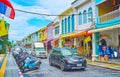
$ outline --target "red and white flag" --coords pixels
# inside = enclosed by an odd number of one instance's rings
[[[15,12],[13,7],[9,1],[7,0],[0,0],[0,13],[3,14],[8,17],[12,19],[14,19],[15,15]]]

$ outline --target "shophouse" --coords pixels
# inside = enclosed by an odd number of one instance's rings
[[[31,48],[31,36],[30,35],[28,36],[24,39],[24,47],[29,48]]]
[[[92,57],[93,48],[92,45],[92,34],[90,33],[88,33],[88,31],[94,28],[95,24],[95,19],[94,21],[95,17],[95,1],[93,0],[76,0],[70,4],[72,4],[72,6],[75,16],[75,21],[74,30],[74,34],[71,35],[70,38],[74,38],[74,42],[75,40],[74,44],[77,48],[77,50],[80,54],[81,56],[86,57],[91,59]]]
[[[53,47],[53,42],[52,44],[53,38],[53,32],[54,26],[53,28],[53,23],[51,23],[47,25],[46,30],[46,43],[45,41],[46,45],[46,50],[48,54],[49,52]]]
[[[31,47],[33,50],[34,45],[33,47],[33,43],[38,41],[38,31],[37,31],[31,34],[31,36],[32,40],[31,38]]]
[[[53,47],[59,47],[59,43],[60,39],[59,36],[60,38],[60,28],[59,21],[59,17],[58,17],[54,19],[53,22],[53,27],[54,25],[53,32]]]
[[[41,42],[45,43],[46,39],[46,27],[44,27],[39,30],[38,31],[38,41]]]
[[[104,58],[104,60],[106,60],[118,61],[117,58],[118,60],[118,56],[120,56],[119,47],[120,49],[120,0],[95,0],[97,9],[97,13],[96,11],[98,17],[95,19],[97,20],[95,29],[90,31],[89,32],[93,33],[94,37],[94,46],[95,50],[93,51],[97,51],[94,53],[98,56],[96,57],[101,56]],[[106,59],[105,58],[105,56],[109,57]],[[100,49],[100,46],[102,46],[102,49]],[[100,60],[102,59],[100,58],[99,58]],[[98,61],[98,58],[97,59]]]
[[[69,8],[62,13],[60,15],[60,35],[61,33],[60,38],[60,47],[68,47],[72,48],[74,45],[74,38],[70,38],[71,34],[75,33],[74,32],[75,22],[75,15],[74,15],[72,7]]]

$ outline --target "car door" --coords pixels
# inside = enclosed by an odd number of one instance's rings
[[[55,55],[55,61],[56,65],[59,65],[61,60],[62,55],[61,54],[60,50],[57,49]]]
[[[49,58],[50,62],[55,63],[55,50],[53,48],[50,52]]]

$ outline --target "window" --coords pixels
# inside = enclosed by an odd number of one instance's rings
[[[40,32],[40,38],[42,38],[42,34]]]
[[[62,34],[64,34],[64,20],[62,20]]]
[[[67,33],[67,18],[65,18],[65,33]]]
[[[59,34],[59,26],[56,26],[55,29],[55,35]]]
[[[79,25],[83,24],[82,23],[82,15],[80,11],[79,16]]]
[[[87,23],[87,14],[86,10],[84,10],[83,15],[83,22],[84,24]]]
[[[68,33],[70,33],[70,15],[68,18]]]
[[[88,10],[88,22],[90,22],[94,19],[92,19],[93,17],[92,10],[91,6]]]
[[[72,14],[72,33],[74,30],[74,14]]]

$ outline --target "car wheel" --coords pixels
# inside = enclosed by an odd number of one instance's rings
[[[85,68],[81,68],[82,71],[85,71]]]
[[[64,71],[65,71],[65,66],[63,62],[61,62],[60,67],[61,70]]]
[[[52,63],[49,59],[49,65],[52,66],[54,65]]]

